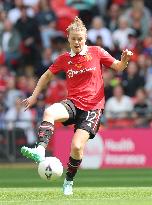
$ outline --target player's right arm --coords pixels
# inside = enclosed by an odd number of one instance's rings
[[[30,107],[34,105],[37,101],[37,98],[42,91],[44,89],[45,89],[50,80],[53,78],[54,74],[48,69],[40,78],[34,90],[32,95],[28,98],[23,100],[22,102],[24,105],[26,111],[29,107]]]

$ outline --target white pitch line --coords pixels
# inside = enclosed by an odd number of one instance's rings
[[[151,197],[147,197],[146,199],[142,198],[141,199],[137,198],[139,199],[133,198],[128,198],[130,199],[126,198],[117,198],[113,197],[115,198],[109,198],[111,199],[107,198],[93,199],[78,199],[80,198],[73,199],[69,197],[70,198],[58,200],[54,199],[47,200],[49,201],[53,201],[57,202],[64,201],[78,201],[76,200],[83,201],[101,201],[108,200],[106,201],[121,200],[128,200],[133,201],[131,200],[135,201],[139,201],[143,200],[141,201],[146,201],[151,199]],[[26,203],[30,202],[28,203],[35,202],[48,202],[44,200],[35,200],[25,201],[21,200],[23,201],[0,201],[0,203],[19,203],[24,202],[22,203]]]

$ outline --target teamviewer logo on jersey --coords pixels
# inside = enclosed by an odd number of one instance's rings
[[[96,67],[91,67],[93,68],[85,68],[78,70],[73,70],[71,69],[67,71],[67,74],[68,78],[72,78],[76,75],[80,74],[91,71],[95,71],[96,69]]]
[[[71,69],[67,71],[67,74],[68,78],[73,78],[75,74],[76,75],[80,74],[91,71],[95,71],[96,69],[96,67],[92,67],[94,68],[85,68],[78,70],[73,70]]]

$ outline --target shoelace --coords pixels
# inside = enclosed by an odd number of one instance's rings
[[[71,186],[72,187],[73,186],[73,182],[71,181],[66,181],[65,186]]]

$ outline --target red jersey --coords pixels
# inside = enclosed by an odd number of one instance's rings
[[[77,55],[71,56],[68,52],[64,54],[59,56],[55,62],[49,67],[50,71],[54,74],[58,73],[59,71],[63,71],[66,73],[68,94],[67,98],[73,101],[76,107],[80,109],[85,111],[99,109],[104,109],[105,100],[104,91],[104,86],[102,72],[102,65],[109,67],[112,65],[115,59],[107,52],[103,49],[99,47],[95,46],[88,46],[87,51],[85,55],[75,54]]]

